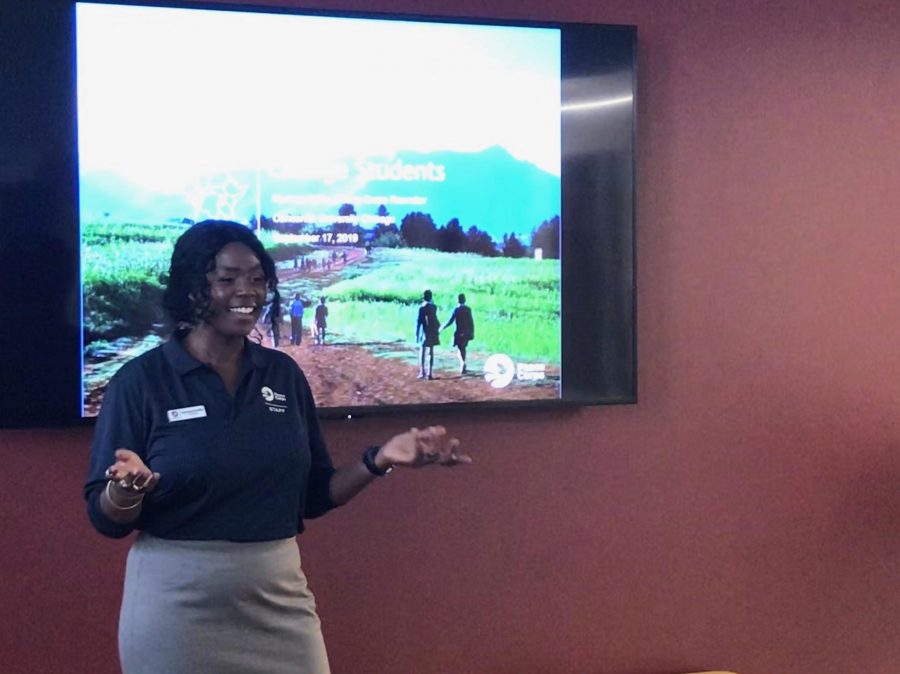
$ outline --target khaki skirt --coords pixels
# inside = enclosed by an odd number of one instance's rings
[[[179,541],[162,539],[143,533],[138,536],[128,555],[119,627],[119,651],[123,674],[326,674],[330,671],[315,602],[302,570],[298,546],[295,539],[250,543],[237,543],[222,541]]]

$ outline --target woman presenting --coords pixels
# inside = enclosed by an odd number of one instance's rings
[[[101,533],[118,539],[139,530],[128,556],[119,626],[119,651],[124,674],[260,673],[327,674],[329,667],[314,600],[302,571],[296,537],[305,522],[349,501],[366,486],[396,466],[455,465],[472,461],[441,426],[408,430],[364,451],[359,461],[335,469],[328,453],[307,379],[288,355],[247,340],[267,300],[280,307],[274,263],[251,231],[238,223],[207,221],[190,227],[176,242],[162,305],[176,329],[167,342],[125,364],[110,382],[96,426],[85,493],[90,520]]]

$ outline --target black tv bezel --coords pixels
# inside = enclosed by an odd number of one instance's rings
[[[587,78],[613,77],[628,84],[632,99],[623,122],[630,128],[617,151],[583,147],[604,136],[602,113],[562,122],[562,308],[562,385],[559,399],[421,403],[374,406],[319,407],[322,418],[346,418],[366,415],[447,411],[550,408],[637,403],[636,218],[636,26],[429,15],[206,2],[156,2],[152,0],[86,0],[90,3],[420,22],[558,28],[562,36],[563,104],[567,103],[566,79],[586,73]],[[82,417],[82,340],[75,61],[75,0],[52,0],[26,10],[22,5],[0,33],[0,38],[8,38],[16,28],[15,19],[25,23],[23,40],[38,33],[57,37],[42,41],[40,50],[14,42],[3,77],[20,86],[12,104],[0,114],[4,124],[31,105],[40,105],[41,113],[23,125],[24,135],[9,134],[13,154],[0,162],[0,217],[9,222],[32,220],[42,225],[17,236],[6,226],[0,230],[0,258],[4,276],[12,270],[6,287],[12,289],[23,325],[48,323],[44,332],[27,341],[10,328],[0,328],[0,353],[19,354],[0,386],[0,398],[14,403],[0,407],[0,428],[94,424],[95,417]],[[58,277],[28,273],[48,261],[68,279],[64,293],[58,293]],[[607,49],[628,60],[624,75],[608,59]],[[62,314],[54,313],[53,297],[63,305]],[[597,353],[597,343],[610,346]],[[610,201],[618,203],[610,214]]]

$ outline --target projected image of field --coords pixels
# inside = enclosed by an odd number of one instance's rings
[[[557,260],[485,258],[477,255],[410,249],[375,249],[359,263],[334,275],[317,289],[329,307],[328,336],[324,346],[288,347],[309,376],[319,403],[326,406],[402,404],[555,398],[559,395],[560,338],[559,333],[559,272]],[[440,332],[440,345],[434,347],[433,380],[421,380],[421,347],[416,341],[416,318],[424,289],[431,289],[442,326],[448,321],[460,293],[464,293],[475,322],[475,337],[467,346],[467,372],[463,375],[453,340],[454,325]],[[507,373],[501,371],[511,363],[515,369]],[[496,360],[500,371],[491,366]]]
[[[309,380],[320,407],[341,407],[558,398],[560,369],[559,260],[528,257],[491,257],[470,253],[450,253],[429,249],[364,246],[312,246],[293,243],[263,231],[260,236],[276,261],[283,312],[277,347],[297,361]],[[159,309],[163,279],[174,241],[187,225],[104,225],[84,226],[84,414],[96,414],[110,377],[123,363],[168,338]],[[453,345],[454,324],[441,331],[434,353],[433,379],[421,379],[421,346],[416,340],[416,321],[424,289],[431,289],[440,324],[445,326],[462,292],[474,318],[474,338],[467,346],[467,372],[462,374],[458,352]],[[304,305],[301,344],[291,344],[290,303],[298,294]],[[313,329],[315,308],[324,297],[328,313],[324,344],[315,344]],[[270,327],[260,323],[251,338],[274,349],[276,340]]]

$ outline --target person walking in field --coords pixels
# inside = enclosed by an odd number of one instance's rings
[[[458,296],[458,305],[453,311],[448,321],[440,330],[443,330],[455,323],[455,328],[453,341],[453,345],[457,348],[460,365],[460,374],[463,375],[467,373],[466,359],[467,345],[474,337],[474,322],[471,309],[466,303],[466,299],[465,294],[461,293]]]
[[[289,307],[291,326],[291,345],[300,345],[302,341],[302,320],[304,312],[304,305],[299,293],[295,293]]]
[[[432,380],[433,378],[434,346],[440,344],[439,334],[440,330],[440,322],[437,315],[437,309],[432,300],[433,295],[431,290],[426,289],[423,294],[423,299],[418,312],[416,331],[416,341],[421,342],[420,365],[420,372],[418,378]],[[426,372],[426,354],[428,358],[428,364]]]
[[[320,345],[324,345],[325,336],[327,324],[328,309],[326,305],[326,299],[324,296],[320,298],[320,302],[315,311],[316,344]]]

